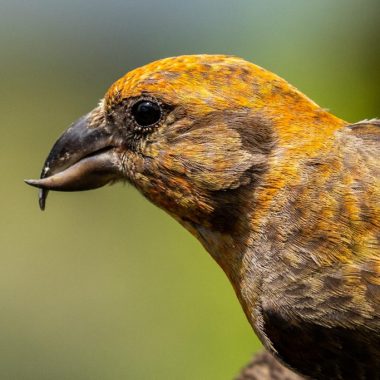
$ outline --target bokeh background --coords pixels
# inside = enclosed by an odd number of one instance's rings
[[[344,119],[352,121],[380,116],[380,1],[329,0],[205,1],[134,0],[86,1],[0,0],[0,166],[1,181],[0,256],[0,378],[8,380],[230,379],[260,346],[249,326],[225,276],[195,239],[160,210],[151,205],[131,187],[119,185],[85,193],[50,193],[46,212],[40,212],[37,205],[37,191],[23,184],[23,178],[38,177],[44,159],[56,138],[71,122],[94,106],[111,83],[130,69],[163,57],[190,53],[223,53],[241,56],[271,70],[284,77],[318,103]]]

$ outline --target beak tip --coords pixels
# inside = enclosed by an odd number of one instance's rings
[[[47,192],[46,190],[41,189],[39,193],[39,206],[41,211],[44,211],[45,209],[46,202]]]
[[[30,179],[25,179],[24,182],[29,185],[35,187],[39,186],[36,184],[38,184],[38,180]]]
[[[40,188],[40,192],[39,190],[39,206],[41,210],[41,211],[45,210],[46,199],[48,191],[49,190],[43,189],[41,188],[40,187],[40,180],[28,179],[27,179],[23,181],[25,182],[25,183],[31,186]]]

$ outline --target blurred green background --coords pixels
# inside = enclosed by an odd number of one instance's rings
[[[194,238],[160,210],[151,205],[131,187],[119,185],[85,193],[50,193],[46,212],[40,212],[37,205],[37,191],[23,184],[23,178],[38,177],[43,162],[55,139],[71,122],[94,106],[111,83],[130,69],[163,57],[190,53],[226,53],[241,56],[267,68],[284,77],[318,103],[344,119],[352,121],[380,116],[380,2],[340,0],[306,1],[299,0],[267,1],[127,1],[28,1],[0,1],[0,99],[1,153],[0,289],[0,379],[14,380],[214,379],[230,379],[260,346],[242,312],[231,287],[222,272]]]

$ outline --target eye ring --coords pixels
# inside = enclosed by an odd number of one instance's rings
[[[131,105],[130,110],[130,114],[137,128],[148,129],[158,124],[162,119],[163,113],[163,109],[161,103],[155,99],[150,97],[145,97],[137,100]]]

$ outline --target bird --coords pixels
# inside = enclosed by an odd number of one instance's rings
[[[311,379],[380,379],[380,119],[371,119],[353,123],[347,122],[321,107],[279,76],[241,58],[233,56],[200,54],[165,58],[132,70],[112,84],[97,106],[70,126],[56,142],[44,164],[40,179],[25,181],[38,188],[40,208],[44,209],[48,191],[77,191],[93,189],[120,181],[132,184],[150,201],[167,212],[196,237],[226,274],[250,324],[266,350],[261,361],[271,362],[298,378]],[[250,376],[245,368],[241,379],[261,378]]]

